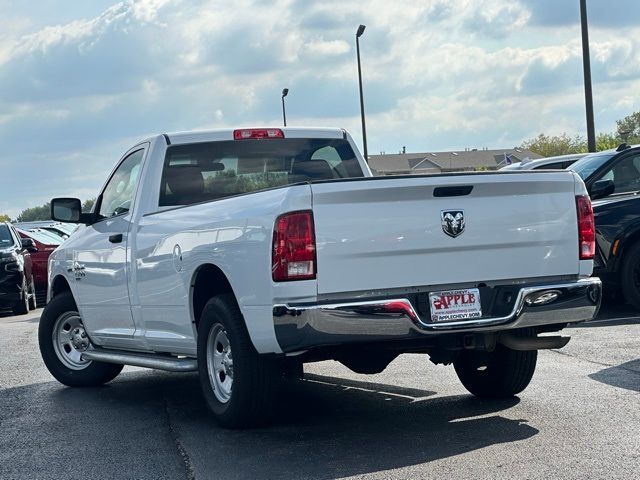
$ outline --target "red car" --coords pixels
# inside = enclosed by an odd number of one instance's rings
[[[36,230],[24,230],[17,228],[19,235],[23,238],[29,238],[33,240],[38,252],[31,253],[33,277],[36,291],[36,296],[40,305],[44,305],[46,301],[46,296],[48,280],[48,260],[50,255],[59,245],[63,243],[64,239],[56,235],[46,231]]]

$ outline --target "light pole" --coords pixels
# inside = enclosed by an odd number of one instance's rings
[[[585,102],[586,110],[587,130],[588,152],[596,152],[596,144],[594,120],[591,73],[589,47],[588,30],[587,13],[586,0],[580,0],[581,29],[582,33],[582,46],[585,92]]]
[[[364,158],[368,164],[368,155],[366,133],[365,115],[364,110],[363,89],[362,82],[361,65],[360,56],[359,39],[365,31],[366,25],[359,25],[356,35],[357,59],[358,69],[359,89],[360,103],[361,115],[362,129]]]
[[[284,88],[282,91],[282,96],[281,98],[282,102],[282,106],[283,120],[284,126],[287,126],[286,119],[285,102],[285,98],[288,94],[289,90],[288,88]]]

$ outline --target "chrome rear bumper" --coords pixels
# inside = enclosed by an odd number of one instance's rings
[[[601,281],[597,278],[588,278],[560,284],[538,285],[526,285],[520,289],[511,312],[505,316],[450,322],[433,322],[421,315],[408,298],[392,298],[379,300],[346,302],[327,304],[289,304],[273,306],[273,317],[276,336],[283,352],[295,352],[318,346],[417,338],[427,335],[466,332],[496,331],[519,328],[579,322],[593,319],[598,314],[602,293]]]

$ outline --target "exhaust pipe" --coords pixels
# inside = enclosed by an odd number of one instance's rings
[[[567,345],[571,338],[572,337],[557,336],[539,337],[535,336],[531,337],[520,337],[508,332],[504,332],[499,334],[497,342],[513,350],[525,351],[547,349],[558,349]]]
[[[112,350],[93,349],[95,350],[88,350],[82,353],[82,359],[100,362],[120,364],[176,372],[186,372],[197,371],[198,364],[196,359],[171,357],[162,355],[134,353]]]

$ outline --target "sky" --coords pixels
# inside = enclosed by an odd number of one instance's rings
[[[273,1],[229,0],[34,0],[26,2],[0,0],[0,212],[14,217],[24,208],[40,205],[54,196],[94,197],[123,152],[138,141],[156,133],[226,127],[279,125],[282,120],[280,93],[284,87],[290,88],[286,103],[288,125],[336,126],[348,129],[361,146],[361,136],[354,32],[361,23],[367,28],[360,40],[369,153],[411,152],[473,148],[510,148],[542,132],[549,134],[585,134],[584,98],[578,0],[279,0]],[[596,131],[613,131],[617,120],[640,108],[640,2],[636,0],[588,0]]]

